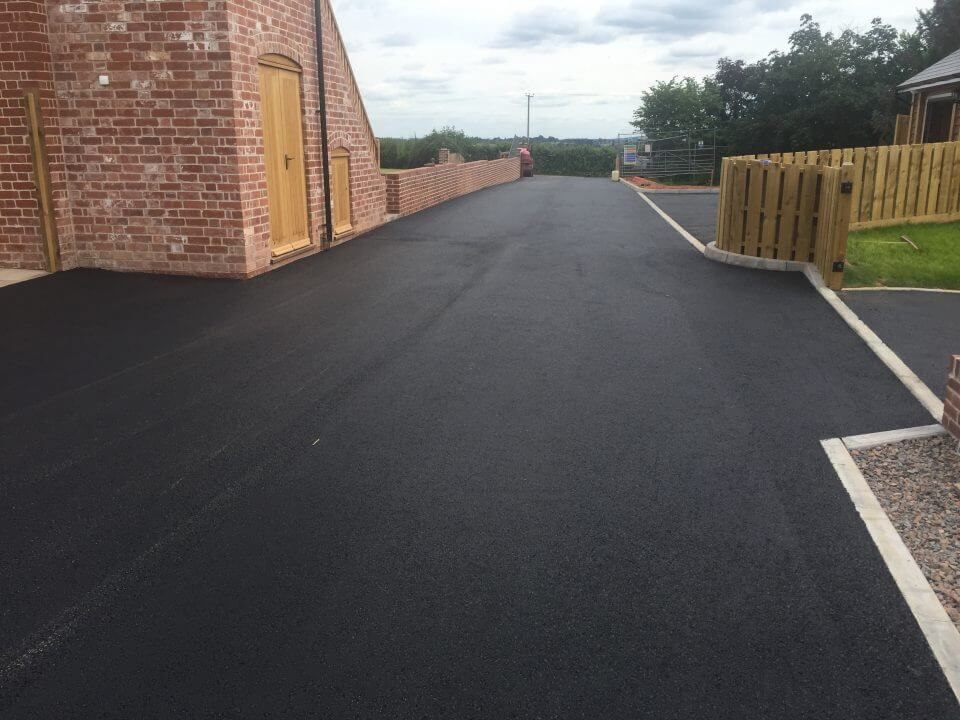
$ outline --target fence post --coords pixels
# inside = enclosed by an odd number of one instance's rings
[[[716,239],[716,246],[721,249],[726,249],[727,239],[729,231],[731,193],[733,162],[730,158],[722,158],[721,163],[721,168],[718,205]]]
[[[840,290],[843,286],[849,228],[852,210],[853,188],[855,173],[854,163],[845,163],[840,169],[839,177],[835,185],[834,198],[824,198],[831,206],[828,223],[823,238],[826,242],[823,250],[821,271],[828,287],[833,290]]]

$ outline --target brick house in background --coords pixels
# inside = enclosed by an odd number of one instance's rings
[[[907,122],[905,136],[899,140],[904,144],[946,142],[960,139],[960,112],[957,107],[960,100],[960,49],[902,83],[897,89],[903,93],[909,92],[911,96],[911,110],[909,116],[904,116]]]
[[[249,277],[340,242],[382,223],[386,213],[385,182],[379,171],[378,148],[328,0],[320,0],[329,165],[324,169],[313,0],[158,0],[52,3],[41,0],[6,0],[0,14],[0,267],[43,269],[98,268],[223,277]],[[324,176],[330,176],[330,226]]]

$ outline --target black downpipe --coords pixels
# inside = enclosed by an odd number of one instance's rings
[[[328,248],[333,242],[333,226],[329,161],[329,146],[325,84],[325,74],[323,52],[324,45],[323,41],[322,14],[321,4],[324,0],[314,0],[317,65],[320,121],[322,161],[322,168],[324,189],[325,221],[325,244]]]

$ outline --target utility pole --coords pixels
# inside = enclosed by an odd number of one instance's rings
[[[530,122],[531,104],[531,100],[535,95],[531,93],[526,93],[527,101],[527,125],[526,140],[527,148],[530,149]]]

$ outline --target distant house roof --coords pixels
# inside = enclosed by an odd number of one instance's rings
[[[930,85],[956,80],[960,81],[960,50],[957,50],[933,65],[914,76],[898,86],[898,90],[907,90],[921,86]]]

